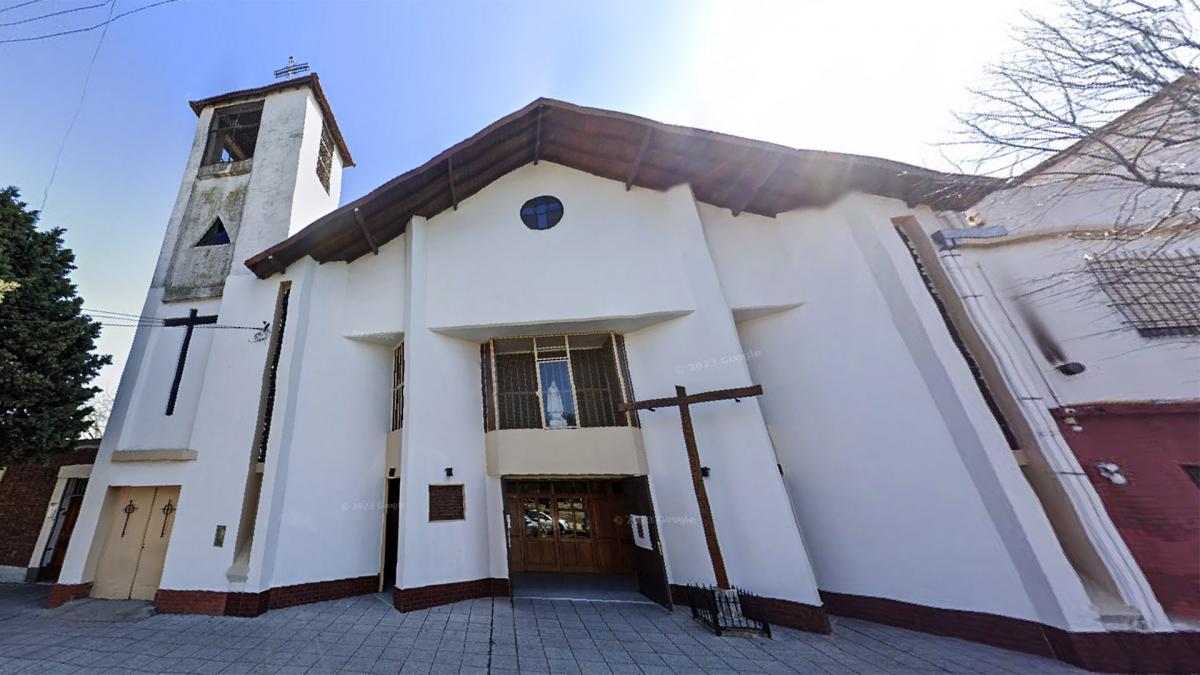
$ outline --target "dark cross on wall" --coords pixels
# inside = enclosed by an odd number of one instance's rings
[[[698,504],[709,555],[718,587],[725,590],[731,588],[716,533],[710,505],[702,474],[698,449],[689,408],[691,404],[758,396],[763,394],[761,385],[712,391],[689,395],[683,386],[675,386],[677,396],[673,397],[618,404],[617,411],[624,412],[646,409],[652,411],[657,408],[678,407],[680,412],[682,428],[691,471],[692,481]]]
[[[185,326],[186,330],[179,355],[176,369],[167,404],[166,415],[172,415],[174,411],[179,389],[185,366],[188,351],[194,328],[198,325],[215,324],[218,317],[214,315],[206,316],[198,316],[197,309],[191,309],[187,317],[169,318],[163,320],[163,327],[170,327]]]

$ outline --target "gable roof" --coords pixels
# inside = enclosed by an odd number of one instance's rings
[[[189,102],[191,108],[198,118],[204,108],[226,104],[253,98],[260,98],[268,94],[292,88],[307,87],[311,89],[341,155],[344,167],[353,167],[355,164],[324,93],[316,73],[278,82],[259,87],[235,91]]]
[[[794,148],[698,129],[670,125],[631,115],[540,98],[365,195],[320,218],[283,241],[244,261],[259,278],[267,278],[308,254],[319,262],[354,260],[402,234],[413,214],[430,218],[468,198],[502,176],[526,164],[544,160],[638,187],[663,190],[688,182],[700,202],[771,217],[798,208],[827,205],[848,192],[861,191],[944,209],[965,209],[998,184],[996,179],[942,173],[886,159]]]

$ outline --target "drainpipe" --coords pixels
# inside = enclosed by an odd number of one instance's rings
[[[1023,346],[1030,363],[1037,362],[1027,341],[1021,338],[1021,334],[980,265],[966,268],[954,247],[962,238],[958,228],[942,214],[935,214],[938,219],[952,225],[943,231],[951,236],[933,235],[938,244],[938,257],[978,334],[994,357],[1003,379],[1017,400],[1023,415],[1036,435],[1040,452],[1064,489],[1096,552],[1109,571],[1125,602],[1140,612],[1149,631],[1173,631],[1174,628],[1125,542],[1108,516],[1098,494],[1091,484],[1040,394],[1035,383],[1013,349],[1016,342]],[[1054,389],[1044,374],[1038,371],[1046,390],[1054,400],[1054,407],[1063,407]],[[1001,317],[995,317],[984,303],[994,299]],[[1004,333],[1003,323],[1015,338],[1010,340]],[[1004,235],[989,233],[989,238]]]

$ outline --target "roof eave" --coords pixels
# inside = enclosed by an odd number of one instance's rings
[[[852,191],[880,194],[939,209],[964,209],[997,186],[996,179],[944,173],[879,158],[793,148],[699,129],[669,125],[633,115],[575,105],[541,97],[356,200],[320,218],[288,238],[244,262],[259,278],[267,278],[308,254],[320,262],[355,259],[404,232],[412,215],[431,217],[473,194],[508,171],[537,160],[549,161],[644,188],[661,190],[680,184],[691,184],[699,202],[772,217],[787,210],[815,205]],[[462,182],[456,195],[449,187],[453,176]],[[713,169],[713,162],[728,165]]]

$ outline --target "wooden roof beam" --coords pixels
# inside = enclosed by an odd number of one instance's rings
[[[379,248],[374,239],[370,233],[360,209],[356,207],[353,210],[354,217],[360,231],[365,241],[373,254],[378,255]]]
[[[774,157],[769,163],[766,170],[761,174],[761,178],[755,182],[742,198],[733,202],[730,207],[732,214],[736,217],[748,207],[758,195],[763,188],[775,174],[781,164],[783,157],[782,153],[774,153]]]
[[[630,190],[636,178],[652,136],[652,127],[647,126],[644,133],[643,138],[633,162],[632,162],[628,176],[625,182],[625,187],[626,191]]]
[[[450,198],[453,210],[457,211],[458,207],[458,201],[454,178],[454,167],[453,156],[449,156],[447,160],[448,182]]]
[[[536,121],[535,138],[533,157],[533,165],[537,166],[540,156],[541,148],[542,122],[544,105],[539,105],[537,109]]]

